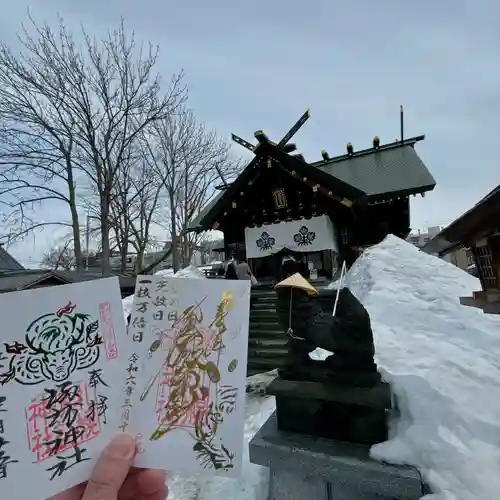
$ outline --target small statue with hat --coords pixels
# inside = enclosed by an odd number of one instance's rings
[[[386,440],[388,435],[387,413],[392,407],[392,396],[389,383],[382,381],[374,359],[375,350],[369,313],[348,288],[342,286],[342,277],[338,290],[324,290],[319,293],[299,272],[290,265],[289,275],[275,287],[278,298],[277,312],[279,321],[287,337],[288,355],[283,367],[278,370],[278,375],[267,388],[267,393],[276,397],[277,419],[278,429],[289,432],[304,433],[338,440],[370,445]],[[310,355],[318,347],[331,353],[322,360],[311,359]]]
[[[278,297],[278,317],[281,325],[288,336],[288,358],[285,366],[280,373],[280,377],[292,380],[308,380],[325,381],[334,379],[339,383],[370,385],[380,380],[374,357],[375,350],[369,314],[362,304],[346,286],[326,294],[325,299],[330,298],[333,306],[334,299],[332,292],[338,295],[337,306],[334,315],[331,309],[324,309],[317,291],[300,273],[294,273],[275,286]],[[332,353],[323,361],[312,360],[308,355],[318,347]]]

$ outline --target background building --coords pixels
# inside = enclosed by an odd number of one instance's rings
[[[428,253],[441,256],[447,255],[463,248],[470,248],[481,284],[483,290],[474,292],[472,297],[461,297],[460,302],[465,305],[481,308],[484,312],[496,314],[500,314],[500,184],[469,210],[437,234],[423,249]]]
[[[438,256],[444,260],[475,276],[477,273],[472,252],[471,249],[463,246],[459,246],[451,252]],[[410,234],[406,240],[421,249],[423,249],[443,230],[445,226],[432,226],[425,229],[410,233]]]

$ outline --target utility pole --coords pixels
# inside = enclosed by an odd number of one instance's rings
[[[89,250],[90,230],[90,217],[89,213],[87,213],[86,220],[86,255],[85,270],[88,271],[89,269]]]

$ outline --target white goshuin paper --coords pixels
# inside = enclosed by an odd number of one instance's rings
[[[123,372],[120,368],[126,353],[128,340],[122,309],[120,289],[117,277],[80,283],[42,288],[0,295],[0,315],[4,319],[0,337],[0,419],[0,495],[11,500],[43,499],[88,479],[94,462],[111,437],[118,433]]]
[[[134,395],[132,428],[141,439],[135,465],[189,473],[203,472],[238,477],[241,473],[244,431],[247,350],[249,322],[250,281],[182,279],[157,276],[138,276],[129,333],[140,354],[140,376]]]

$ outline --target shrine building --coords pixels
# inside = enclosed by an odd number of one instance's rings
[[[308,163],[302,155],[296,153],[296,145],[288,142],[309,117],[308,110],[278,144],[274,143],[261,131],[255,132],[256,146],[236,136],[231,136],[235,141],[253,152],[255,156],[234,181],[219,186],[219,192],[190,224],[190,231],[221,230],[224,235],[224,248],[226,256],[235,255],[238,260],[246,260],[260,283],[277,279],[276,270],[280,268],[284,254],[290,254],[304,265],[312,280],[330,280],[343,260],[350,265],[364,248],[379,243],[390,233],[405,239],[410,232],[410,196],[426,193],[435,187],[435,180],[415,151],[415,144],[424,139],[424,135],[403,139],[403,116],[401,107],[401,138],[391,143],[381,144],[378,137],[374,137],[371,148],[356,151],[351,143],[347,144],[346,153],[331,158],[326,151],[322,150],[322,160]]]

